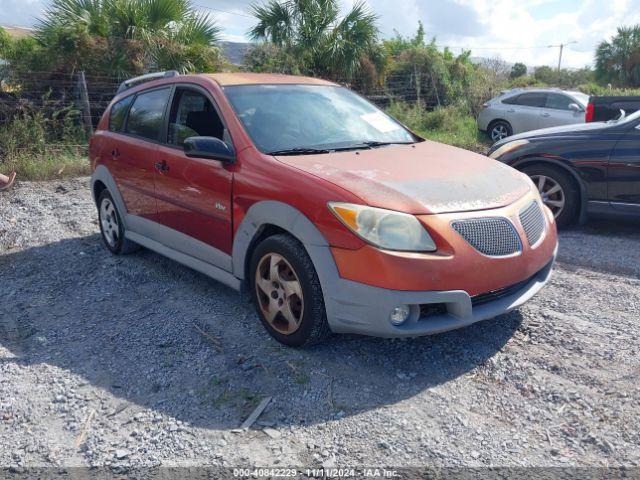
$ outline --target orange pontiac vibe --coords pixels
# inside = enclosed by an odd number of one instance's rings
[[[311,78],[265,74],[233,73],[190,75],[162,72],[125,81],[103,116],[89,145],[93,172],[91,185],[105,246],[116,255],[144,246],[250,295],[265,329],[277,340],[292,347],[313,344],[336,332],[392,337],[428,335],[465,326],[513,310],[531,298],[548,281],[557,250],[556,225],[529,177],[497,161],[460,149],[424,140],[358,95],[331,82]]]

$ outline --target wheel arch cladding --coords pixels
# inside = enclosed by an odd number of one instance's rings
[[[126,226],[126,217],[127,211],[123,200],[115,181],[109,171],[104,165],[101,165],[96,168],[91,177],[91,192],[94,198],[94,203],[97,204],[99,194],[106,188],[109,192],[115,203],[125,228]]]
[[[579,195],[579,205],[578,220],[581,224],[586,221],[588,197],[586,187],[579,175],[569,164],[553,158],[539,157],[526,157],[516,161],[511,164],[512,167],[521,170],[529,166],[540,165],[554,167],[568,173],[570,177],[574,182],[577,187]]]
[[[282,202],[274,201],[262,201],[251,206],[244,217],[236,233],[233,243],[232,252],[233,273],[237,278],[246,279],[246,270],[252,250],[260,240],[267,237],[264,233],[288,233],[298,240],[304,245],[316,268],[318,270],[317,260],[312,253],[313,247],[329,247],[328,242],[314,224],[303,214],[293,207]]]

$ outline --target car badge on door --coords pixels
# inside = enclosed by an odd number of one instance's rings
[[[215,204],[215,208],[219,210],[224,211],[226,210],[226,206],[220,203],[221,202],[216,202]]]

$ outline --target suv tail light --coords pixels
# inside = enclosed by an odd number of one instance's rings
[[[483,104],[482,105],[482,109],[485,109],[489,107],[491,105],[488,102]]]
[[[589,103],[586,108],[585,117],[585,121],[586,123],[593,122],[594,118],[594,105],[593,103]]]

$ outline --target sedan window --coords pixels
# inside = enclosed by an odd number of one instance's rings
[[[517,101],[518,105],[534,107],[544,107],[546,103],[547,99],[547,94],[537,92],[539,93],[526,93],[519,96]]]
[[[578,104],[575,100],[565,95],[559,94],[549,94],[547,97],[546,108],[562,110],[570,110],[569,107],[570,104]]]

